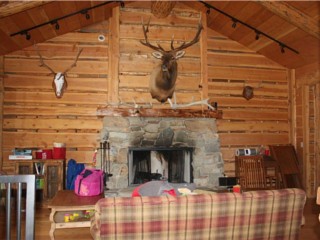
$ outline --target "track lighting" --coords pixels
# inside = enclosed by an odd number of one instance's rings
[[[256,35],[255,39],[258,40],[259,40],[260,36],[261,33],[259,31],[255,31]]]
[[[55,25],[55,29],[58,30],[60,29],[60,25],[59,25],[58,21],[73,16],[77,14],[84,14],[86,19],[88,20],[90,19],[90,15],[88,12],[89,10],[97,8],[114,2],[120,2],[122,8],[123,6],[124,8],[124,2],[122,1],[106,1],[91,7],[80,10],[76,12],[71,13],[58,18],[53,19],[47,22],[42,23],[26,29],[10,34],[11,37],[18,35],[25,35],[26,39],[29,40],[31,39],[31,34],[30,36],[29,31],[39,28],[45,25],[50,24]]]
[[[233,24],[232,22],[232,28],[236,28],[237,22],[237,20],[233,19],[232,20]]]
[[[210,13],[210,10],[213,9],[218,12],[231,19],[232,23],[232,28],[236,28],[238,23],[254,31],[256,35],[254,39],[259,40],[261,35],[262,35],[279,44],[281,52],[283,53],[285,52],[284,48],[286,48],[292,51],[297,54],[299,54],[300,53],[296,50],[288,46],[274,38],[259,30],[240,20],[219,9],[211,5],[206,2],[202,1],[199,0],[199,2],[203,4],[207,9],[207,14]]]
[[[90,16],[87,9],[84,10],[80,13],[86,16],[85,17],[88,21],[90,18]]]
[[[55,29],[58,30],[60,29],[60,26],[58,22],[56,21],[52,21],[51,24],[54,25],[55,25]]]
[[[29,31],[24,31],[19,34],[24,35],[25,35],[26,40],[30,40],[31,39],[31,35],[27,32]]]

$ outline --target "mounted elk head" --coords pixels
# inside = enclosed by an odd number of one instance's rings
[[[168,98],[172,98],[173,93],[175,89],[175,85],[178,72],[177,60],[185,55],[185,51],[182,51],[199,41],[201,31],[203,28],[200,19],[198,27],[197,32],[193,40],[187,43],[183,42],[178,48],[174,48],[173,43],[174,39],[171,40],[171,50],[164,50],[158,43],[157,46],[150,44],[148,38],[147,33],[149,32],[149,28],[150,18],[146,27],[142,21],[142,25],[145,41],[139,41],[144,45],[156,51],[152,53],[153,57],[161,60],[161,63],[155,67],[151,74],[150,78],[149,85],[151,96],[157,100],[162,103],[166,102]]]
[[[37,52],[40,58],[40,63],[41,63],[40,67],[44,67],[48,69],[54,76],[53,83],[52,81],[52,86],[55,92],[55,94],[57,98],[61,98],[63,95],[64,91],[67,87],[66,73],[72,69],[74,67],[75,67],[79,57],[83,49],[80,49],[77,54],[73,64],[70,65],[65,71],[61,72],[56,72],[50,67],[45,63],[40,53],[37,48]]]

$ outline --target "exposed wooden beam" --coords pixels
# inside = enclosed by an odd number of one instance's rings
[[[113,61],[109,61],[108,74],[108,102],[111,103],[117,103],[119,100],[119,72],[120,50],[120,7],[116,7],[112,9],[112,17],[109,18],[109,33],[108,35],[109,39],[108,43],[109,49],[109,57]]]
[[[129,117],[127,116],[134,117],[174,117],[193,118],[197,117],[202,118],[211,118],[222,119],[222,110],[216,111],[207,110],[189,109],[159,109],[143,108],[139,109],[131,108],[120,108],[109,106],[104,107],[98,107],[97,112],[97,116],[116,116]]]
[[[261,5],[273,13],[287,21],[302,30],[318,39],[320,39],[320,33],[319,22],[297,9],[285,2],[281,1],[264,1],[260,0],[256,2]]]
[[[12,15],[19,12],[28,10],[29,9],[45,4],[52,1],[4,1],[0,2],[0,18],[1,18]]]
[[[315,62],[315,63],[304,66],[300,68],[296,69],[296,74],[297,86],[307,85],[311,86],[312,85],[319,84],[320,82],[320,70],[319,68],[320,64],[319,62]]]

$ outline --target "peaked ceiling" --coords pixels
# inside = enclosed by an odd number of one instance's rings
[[[288,68],[295,69],[307,65],[320,63],[320,1],[290,1],[286,2],[280,1],[205,1],[205,2],[235,18],[280,41],[299,52],[299,55],[286,48],[283,54],[279,45],[280,44],[263,36],[256,40],[256,33],[252,30],[240,24],[233,28],[232,25],[233,21],[228,17],[212,9],[207,15],[207,21],[208,27],[221,34],[226,36]],[[0,56],[29,46],[35,43],[43,42],[62,34],[82,28],[109,18],[111,14],[111,8],[120,4],[118,3],[112,3],[90,10],[90,19],[86,19],[85,14],[78,14],[59,21],[61,26],[59,30],[55,29],[55,25],[49,24],[30,31],[31,36],[31,40],[26,40],[25,35],[9,36],[12,34],[34,26],[102,3],[101,1],[2,1],[0,4]],[[179,1],[194,9],[198,9],[206,13],[208,8],[198,1]],[[145,2],[146,5],[150,6],[150,2]],[[124,4],[130,4],[128,1]]]

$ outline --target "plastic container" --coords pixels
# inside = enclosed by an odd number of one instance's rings
[[[40,150],[36,151],[36,159],[51,159],[53,158],[53,154],[52,149],[42,149],[44,150]]]
[[[66,159],[66,144],[64,143],[53,143],[53,159]]]

